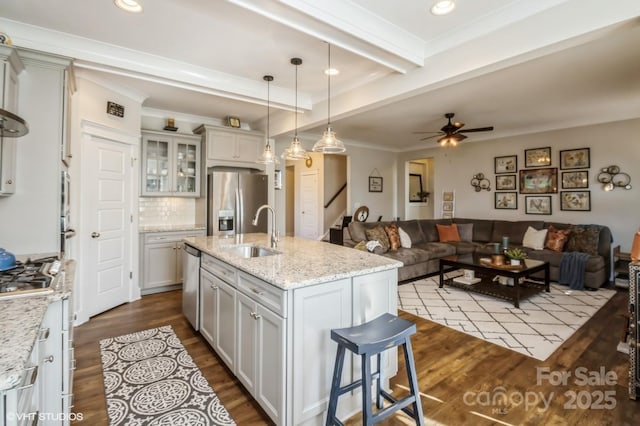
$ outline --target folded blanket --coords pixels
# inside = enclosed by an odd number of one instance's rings
[[[586,265],[590,256],[588,253],[578,252],[564,252],[559,267],[559,277],[558,282],[561,284],[565,284],[569,285],[571,289],[584,290],[584,278],[586,270]]]

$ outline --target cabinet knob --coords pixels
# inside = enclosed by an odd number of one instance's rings
[[[43,359],[43,362],[47,362],[52,363],[54,360],[54,356],[52,355],[49,356]]]
[[[254,312],[252,312],[251,311],[250,316],[256,320],[257,320],[262,317],[261,316],[261,315]]]
[[[92,232],[91,234],[91,238],[95,239],[100,237],[100,233],[98,232]]]
[[[6,183],[10,185],[13,184],[13,180],[11,179],[7,180]]]
[[[217,286],[212,284],[210,287],[210,288],[214,290],[218,290],[220,288]]]

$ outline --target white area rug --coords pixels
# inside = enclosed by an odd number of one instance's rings
[[[165,326],[100,341],[103,375],[110,425],[181,425],[185,426],[236,425],[230,415],[204,377],[170,326]]]
[[[398,303],[399,309],[540,360],[545,360],[565,341],[603,306],[615,294],[615,290],[603,289],[596,291],[579,291],[554,283],[550,285],[550,293],[542,292],[520,302],[520,308],[515,308],[513,302],[446,286],[442,289],[438,288],[438,277],[431,277],[398,286]]]

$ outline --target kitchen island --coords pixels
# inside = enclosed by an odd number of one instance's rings
[[[273,251],[269,249],[269,234],[243,234],[231,237],[196,237],[184,239],[185,243],[201,251],[200,288],[200,332],[275,423],[279,425],[322,425],[327,406],[337,345],[330,338],[330,329],[354,326],[373,319],[386,312],[397,314],[397,269],[402,263],[369,253],[323,242],[284,237]],[[344,418],[361,410],[361,392],[353,392],[340,398],[339,415]],[[352,381],[360,377],[360,359],[348,356],[343,371],[343,382]],[[383,365],[386,379],[395,375],[397,368],[397,353],[394,349],[387,352]],[[251,251],[242,249],[249,246],[263,247],[260,257],[247,257]]]

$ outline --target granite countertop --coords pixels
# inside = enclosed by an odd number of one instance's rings
[[[162,225],[143,225],[139,226],[139,233],[165,232],[180,231],[206,230],[206,225],[176,225],[164,224]]]
[[[17,386],[21,379],[29,357],[38,335],[45,313],[50,302],[63,299],[69,297],[73,287],[75,268],[75,261],[67,260],[64,269],[59,272],[64,275],[59,288],[55,288],[53,292],[42,295],[32,295],[4,298],[0,298],[0,392]]]
[[[386,270],[394,269],[403,266],[401,262],[367,252],[324,242],[291,237],[282,237],[276,250],[281,254],[252,258],[243,258],[224,249],[236,244],[249,244],[270,248],[270,235],[262,233],[245,234],[229,237],[192,237],[184,239],[188,244],[239,269],[285,290]]]

